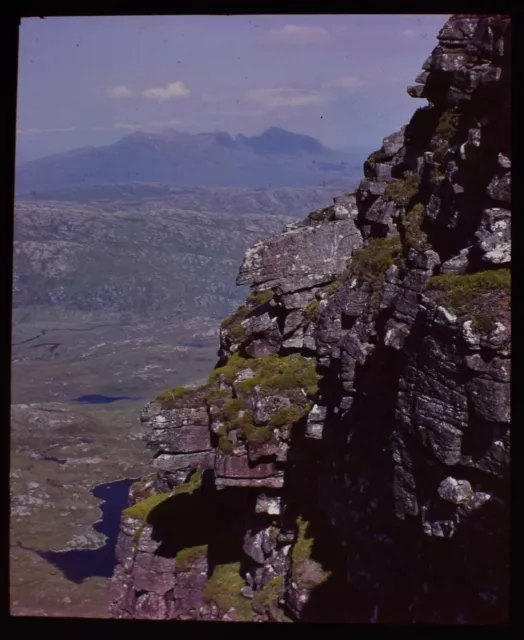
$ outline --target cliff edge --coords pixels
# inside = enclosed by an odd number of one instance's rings
[[[510,81],[511,23],[506,15],[455,15],[447,22],[409,95],[428,100],[402,129],[384,139],[382,147],[367,159],[360,188],[247,250],[237,281],[252,286],[246,304],[221,324],[219,361],[205,386],[165,391],[145,407],[142,418],[149,428],[148,446],[153,451],[152,473],[131,487],[129,508],[122,515],[116,567],[110,586],[110,613],[113,617],[185,620],[505,623],[508,617],[511,306],[510,301],[511,222]]]

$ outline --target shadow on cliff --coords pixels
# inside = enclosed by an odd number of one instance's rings
[[[147,520],[153,529],[151,539],[161,543],[154,554],[173,559],[183,549],[204,545],[208,546],[207,556],[210,576],[217,564],[226,564],[239,561],[245,562],[247,557],[242,550],[246,524],[246,514],[254,509],[254,496],[246,489],[237,488],[216,490],[213,483],[213,473],[209,469],[203,473],[202,487],[192,494],[184,494],[171,497],[152,509]]]
[[[331,574],[327,580],[313,589],[300,614],[300,620],[323,622],[411,622],[409,594],[412,590],[411,579],[405,563],[414,562],[417,531],[407,523],[399,522],[394,514],[393,475],[394,468],[391,452],[391,438],[395,422],[395,411],[400,373],[405,364],[405,357],[403,353],[378,344],[372,335],[375,348],[363,365],[356,364],[354,401],[344,410],[329,410],[321,440],[308,440],[304,428],[294,430],[291,450],[294,454],[287,473],[286,484],[294,513],[309,521],[308,536],[314,540],[311,550],[311,559],[316,560]],[[330,367],[324,374],[319,390],[323,404],[337,408],[343,395],[340,380],[341,368],[339,360],[332,359]],[[390,312],[386,310],[376,320],[377,333],[381,333]]]

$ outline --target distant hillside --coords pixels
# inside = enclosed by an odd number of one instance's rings
[[[101,147],[87,147],[53,155],[19,164],[16,170],[16,195],[35,193],[38,197],[42,193],[72,188],[120,183],[157,183],[174,186],[234,187],[259,188],[304,187],[341,184],[360,172],[363,156],[360,151],[351,152],[330,150],[310,136],[296,134],[274,127],[259,136],[247,137],[241,134],[234,138],[227,133],[204,133],[195,135],[169,130],[157,134],[138,132],[129,135],[110,145]]]
[[[214,212],[240,214],[247,213],[258,213],[266,215],[281,215],[302,218],[311,211],[331,204],[333,197],[352,190],[358,186],[358,180],[347,180],[341,180],[340,185],[315,187],[268,189],[253,189],[234,187],[181,187],[150,183],[123,183],[83,186],[43,192],[39,194],[19,196],[16,201],[23,202],[49,201],[58,202],[90,203],[117,207],[135,204],[144,206],[147,201],[149,206],[167,206],[177,209],[190,210],[202,212]]]
[[[137,185],[115,185],[106,189],[95,187],[66,190],[55,201],[18,198],[15,209],[13,306],[15,318],[36,321],[49,317],[109,320],[128,318],[172,318],[173,314],[200,315],[222,318],[243,300],[245,292],[235,284],[239,264],[247,247],[257,240],[280,231],[285,224],[304,217],[310,211],[330,204],[337,191],[324,188],[264,190],[229,188],[171,188]]]

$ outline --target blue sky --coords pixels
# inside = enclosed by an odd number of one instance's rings
[[[448,15],[276,15],[270,16],[147,16],[23,19],[20,28],[18,108],[18,161],[86,145],[108,144],[134,130],[159,131],[168,127],[191,133],[219,130],[255,136],[270,126],[279,126],[300,133],[306,133],[335,148],[362,147],[376,149],[382,138],[406,123],[419,103],[407,96],[406,86],[412,83],[436,43],[436,37]]]

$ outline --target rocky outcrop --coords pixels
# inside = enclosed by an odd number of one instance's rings
[[[222,324],[218,365],[202,388],[167,391],[145,408],[142,418],[149,428],[155,474],[131,489],[131,507],[124,513],[118,547],[118,566],[112,579],[111,610],[112,616],[210,620],[483,623],[505,623],[508,613],[508,488],[510,433],[510,196],[509,59],[512,33],[509,18],[498,16],[452,16],[439,35],[439,42],[409,94],[429,101],[402,130],[384,139],[382,147],[367,159],[360,188],[247,251],[237,282],[253,288],[246,304]]]

